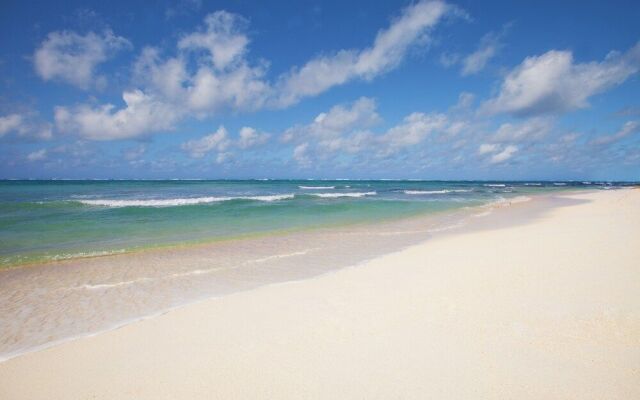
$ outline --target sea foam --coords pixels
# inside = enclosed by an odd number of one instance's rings
[[[285,200],[294,198],[294,194],[282,194],[280,195],[242,196],[217,197],[207,196],[209,197],[186,198],[162,199],[130,199],[126,200],[112,199],[82,200],[76,200],[79,202],[86,205],[110,207],[167,207],[202,204],[235,200],[242,200],[265,201],[269,202],[274,201]]]
[[[442,190],[433,190],[429,191],[423,190],[404,190],[403,193],[410,195],[434,194],[445,194],[450,193],[467,192],[471,192],[471,190],[467,189],[446,189]]]
[[[310,195],[319,197],[324,198],[329,198],[350,197],[357,198],[367,196],[372,196],[377,194],[377,192],[373,191],[369,192],[357,192],[335,193],[310,193]]]

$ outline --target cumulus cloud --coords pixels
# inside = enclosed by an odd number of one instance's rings
[[[601,62],[575,63],[572,52],[553,50],[539,56],[528,57],[506,76],[496,97],[484,103],[483,111],[490,114],[501,113],[508,113],[518,116],[529,116],[564,112],[587,107],[589,98],[621,83],[640,69],[640,42],[624,54],[612,52]]]
[[[216,131],[199,139],[190,140],[182,144],[181,148],[194,158],[201,158],[212,151],[216,151],[220,153],[224,152],[229,147],[231,143],[229,139],[227,130],[221,125]]]
[[[293,126],[282,133],[281,140],[286,143],[294,143],[293,157],[300,165],[308,165],[317,159],[326,160],[341,154],[369,158],[383,159],[405,150],[415,148],[423,143],[433,134],[446,135],[456,134],[464,128],[459,122],[450,120],[445,114],[416,112],[408,115],[399,123],[382,132],[376,133],[371,130],[381,121],[376,109],[376,102],[372,99],[363,97],[350,104],[336,105],[326,112],[320,113],[310,124]]]
[[[186,35],[179,40],[178,44],[178,48],[182,50],[197,51],[206,50],[206,56],[214,67],[219,70],[222,70],[231,64],[238,61],[243,55],[249,42],[248,38],[244,33],[248,22],[240,16],[224,11],[219,11],[205,16],[205,29]]]
[[[267,107],[286,107],[308,96],[312,96],[353,79],[371,79],[398,66],[413,45],[422,43],[429,31],[449,12],[456,9],[441,1],[423,0],[404,9],[388,28],[378,32],[373,45],[365,49],[342,50],[330,56],[316,57],[300,68],[295,68],[271,82],[265,78],[268,62],[260,60],[252,64],[247,58],[250,41],[247,33],[248,21],[239,15],[220,10],[206,16],[202,26],[183,35],[177,42],[175,56],[164,57],[159,49],[151,47],[144,48],[134,65],[134,80],[141,89],[127,91],[123,96],[133,100],[135,105],[125,100],[125,108],[118,109],[110,104],[98,106],[82,105],[71,108],[59,106],[56,121],[67,130],[75,131],[87,138],[104,140],[129,138],[172,127],[175,122],[187,116],[206,117],[224,111],[253,111]],[[86,86],[95,66],[103,57],[93,56],[77,82],[79,86]],[[72,40],[84,43],[87,39],[74,34]],[[131,111],[134,107],[144,115],[137,119]],[[118,42],[113,35],[105,35],[112,42]],[[95,126],[94,121],[101,121],[103,126]],[[117,132],[108,128],[117,125]],[[95,39],[96,34],[86,36]],[[89,53],[104,54],[97,51]]]
[[[118,51],[131,46],[130,42],[126,39],[116,35],[109,29],[101,33],[88,32],[85,36],[71,31],[58,31],[49,33],[47,37],[36,50],[33,57],[36,72],[44,81],[57,80],[71,84],[82,89],[86,89],[103,86],[106,82],[104,77],[95,75],[96,67],[107,60]]]
[[[608,145],[621,140],[633,134],[640,132],[640,121],[629,121],[624,124],[622,128],[615,133],[611,135],[607,135],[598,137],[591,141],[591,144],[596,145]]]
[[[103,140],[124,139],[137,137],[150,131],[164,131],[172,129],[174,125],[181,117],[180,111],[169,105],[138,90],[123,93],[124,108],[118,109],[111,104],[94,107],[87,105],[79,105],[71,108],[65,107],[56,107],[54,115],[57,128],[61,131],[76,134],[91,140]]]
[[[246,150],[263,145],[267,142],[270,136],[268,133],[261,132],[251,127],[242,127],[239,132],[237,138],[231,137],[224,126],[220,126],[216,131],[203,137],[185,142],[181,146],[182,150],[188,153],[191,158],[201,158],[212,152],[217,153],[216,162],[221,163],[232,157],[234,149]]]
[[[247,149],[265,144],[270,136],[269,134],[262,132],[250,127],[241,127],[237,144],[240,149]]]
[[[507,145],[503,150],[498,153],[493,155],[490,159],[490,163],[494,164],[501,163],[508,160],[509,159],[518,151],[518,147],[517,147],[513,145]]]
[[[376,104],[374,99],[363,97],[348,105],[337,105],[332,107],[329,111],[318,114],[310,124],[304,125],[297,125],[286,130],[282,137],[285,142],[302,138],[306,140],[311,139],[318,141],[326,140],[340,136],[355,129],[366,129],[380,122],[381,119],[376,110]]]
[[[480,157],[487,158],[488,156],[488,162],[491,164],[498,164],[506,161],[510,159],[519,150],[517,146],[513,145],[508,145],[504,146],[500,144],[494,143],[482,143],[478,148],[477,152]]]
[[[163,60],[157,48],[145,48],[136,63],[134,70],[138,80],[145,86],[147,91],[163,96],[166,101],[186,109],[188,112],[204,114],[216,113],[226,108],[238,111],[254,110],[263,106],[270,92],[270,84],[263,79],[266,69],[264,64],[251,65],[246,58],[247,47],[250,41],[246,33],[248,22],[241,16],[224,11],[218,11],[205,16],[204,27],[183,36],[177,43],[178,55]]]
[[[341,50],[333,54],[320,56],[311,60],[301,67],[295,68],[280,78],[277,87],[278,96],[276,102],[283,107],[295,103],[304,97],[317,95],[332,87],[354,79],[371,79],[398,66],[406,56],[410,48],[417,43],[424,41],[428,33],[452,8],[444,2],[438,1],[421,1],[404,9],[399,17],[392,21],[391,25],[386,29],[379,31],[372,46],[359,50],[355,49]]]
[[[402,123],[391,128],[379,138],[379,142],[384,146],[379,150],[385,154],[390,154],[402,149],[416,145],[420,143],[429,135],[433,133],[445,131],[450,124],[446,115],[437,113],[429,114],[419,112],[415,112],[405,117]]]

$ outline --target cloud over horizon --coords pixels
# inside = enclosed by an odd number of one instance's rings
[[[573,14],[572,25],[548,25],[548,36],[531,29],[542,22],[526,4],[507,10],[495,4],[465,4],[465,10],[450,1],[424,0],[372,6],[366,3],[326,4],[310,10],[298,6],[267,15],[263,4],[187,1],[143,9],[133,4],[128,17],[98,8],[76,10],[60,4],[64,18],[35,21],[34,34],[27,34],[22,24],[6,19],[13,36],[0,53],[3,93],[0,97],[0,163],[6,176],[19,175],[20,168],[45,174],[75,173],[74,165],[98,175],[112,171],[123,174],[253,174],[349,175],[349,170],[361,175],[496,176],[523,175],[537,171],[568,174],[608,173],[629,178],[640,174],[640,126],[637,118],[640,63],[640,31],[630,10],[613,10],[621,27],[613,27],[589,14]]]

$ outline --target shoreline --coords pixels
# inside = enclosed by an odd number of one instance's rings
[[[320,268],[287,275],[286,271],[276,269],[273,275],[256,282],[217,291],[210,291],[186,300],[155,307],[126,316],[108,316],[109,322],[83,332],[69,333],[46,342],[7,352],[0,357],[0,363],[31,353],[57,346],[64,343],[104,333],[210,299],[222,297],[238,292],[253,290],[262,286],[309,279],[355,265],[361,264],[370,260],[443,235],[481,223],[485,218],[473,218],[479,211],[486,210],[494,216],[496,211],[501,212],[518,205],[531,208],[533,204],[558,195],[560,193],[545,193],[525,198],[523,203],[522,196],[476,206],[372,223],[356,223],[334,227],[282,233],[278,235],[264,235],[243,239],[203,243],[137,252],[71,260],[61,260],[56,262],[0,271],[5,276],[26,274],[27,279],[33,279],[33,273],[40,273],[57,281],[65,275],[55,275],[59,271],[75,275],[83,273],[88,275],[86,283],[99,279],[99,271],[111,269],[113,263],[120,264],[129,260],[146,265],[161,258],[168,267],[172,267],[166,258],[171,256],[176,264],[198,251],[207,256],[228,252],[229,246],[241,245],[240,250],[252,243],[283,241],[281,245],[276,245],[272,251],[284,251],[291,246],[291,240],[306,241],[299,236],[306,235],[309,242],[314,243],[316,237],[329,236],[336,237],[331,241],[340,240],[341,235],[354,236],[349,238],[357,246],[362,235],[385,235],[397,241],[385,240],[385,248],[349,251],[350,261],[334,259],[335,266],[322,262]],[[41,326],[43,319],[53,318],[44,310],[35,322]],[[281,255],[265,255],[261,260],[277,262]],[[15,317],[0,314],[0,320],[15,321]],[[61,303],[57,308],[67,311],[71,305],[67,303]],[[229,268],[242,268],[248,261],[235,261],[240,265]],[[142,273],[141,282],[163,278],[148,278]],[[410,236],[399,241],[394,237],[402,234]],[[185,271],[184,275],[204,271],[199,267],[194,272]],[[18,325],[13,331],[15,335],[19,334],[15,329],[25,329]],[[296,257],[298,262],[304,262],[305,257]],[[88,270],[92,263],[94,275]],[[182,273],[169,271],[172,276]],[[37,286],[26,291],[40,290]],[[77,283],[76,288],[87,284]],[[95,284],[107,287],[112,284]],[[293,255],[304,255],[301,251]],[[38,279],[42,280],[42,276],[34,275]],[[228,280],[227,276],[222,276],[222,280]],[[87,302],[83,297],[78,301]],[[75,320],[67,322],[75,325]],[[65,290],[63,286],[56,290]],[[113,296],[120,295],[114,291]],[[59,315],[56,319],[65,318]],[[553,206],[547,203],[545,207]]]
[[[524,222],[517,218],[526,207],[510,207],[511,216],[505,225],[444,235],[356,265],[300,281],[284,282],[199,302],[114,330],[17,357],[0,364],[0,391],[8,398],[195,398],[203,397],[238,398],[275,397],[282,398],[429,397],[468,398],[472,394],[493,398],[515,397],[522,398],[632,398],[639,393],[640,327],[637,269],[632,268],[638,255],[639,190],[627,190],[563,195],[569,200]],[[491,250],[496,244],[502,247],[498,254]]]
[[[512,203],[512,200],[522,197],[537,198],[558,195],[565,193],[574,193],[597,191],[602,189],[570,188],[563,192],[548,192],[522,195],[491,201],[485,204],[450,209],[431,211],[418,211],[413,214],[399,217],[386,216],[379,220],[345,222],[341,223],[321,224],[310,226],[252,232],[231,236],[205,238],[183,242],[151,244],[127,249],[103,250],[87,251],[87,255],[65,257],[46,259],[39,261],[10,264],[0,266],[0,274],[6,271],[24,268],[36,268],[59,264],[72,263],[95,259],[113,257],[126,257],[127,255],[154,252],[196,249],[200,247],[214,246],[220,243],[266,238],[274,236],[291,235],[353,228],[374,227],[383,224],[397,224],[416,219],[428,220],[442,215],[463,213],[467,210],[497,207],[502,203]]]
[[[27,255],[36,259],[23,262],[14,262],[0,265],[0,272],[23,268],[40,267],[50,265],[78,262],[106,257],[115,257],[160,251],[186,250],[203,246],[214,246],[219,243],[265,238],[265,237],[295,234],[325,230],[344,229],[355,227],[375,226],[380,224],[399,223],[418,218],[429,218],[459,212],[465,209],[479,207],[491,207],[514,199],[521,196],[530,197],[538,197],[566,193],[603,190],[598,188],[581,188],[569,187],[560,191],[531,193],[490,201],[485,204],[440,210],[430,211],[415,211],[406,215],[398,216],[383,216],[381,220],[373,220],[323,223],[314,225],[241,233],[236,235],[205,237],[199,239],[174,242],[144,244],[128,248],[106,249],[88,249],[74,253],[50,256],[46,255]]]

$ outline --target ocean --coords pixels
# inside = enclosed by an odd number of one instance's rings
[[[30,180],[26,181],[0,181],[0,268],[17,265],[121,253],[150,248],[228,239],[280,231],[289,231],[348,224],[372,222],[474,206],[513,197],[548,191],[598,187],[611,188],[621,184],[569,182],[465,182],[423,181],[307,180],[240,180],[93,181]]]

